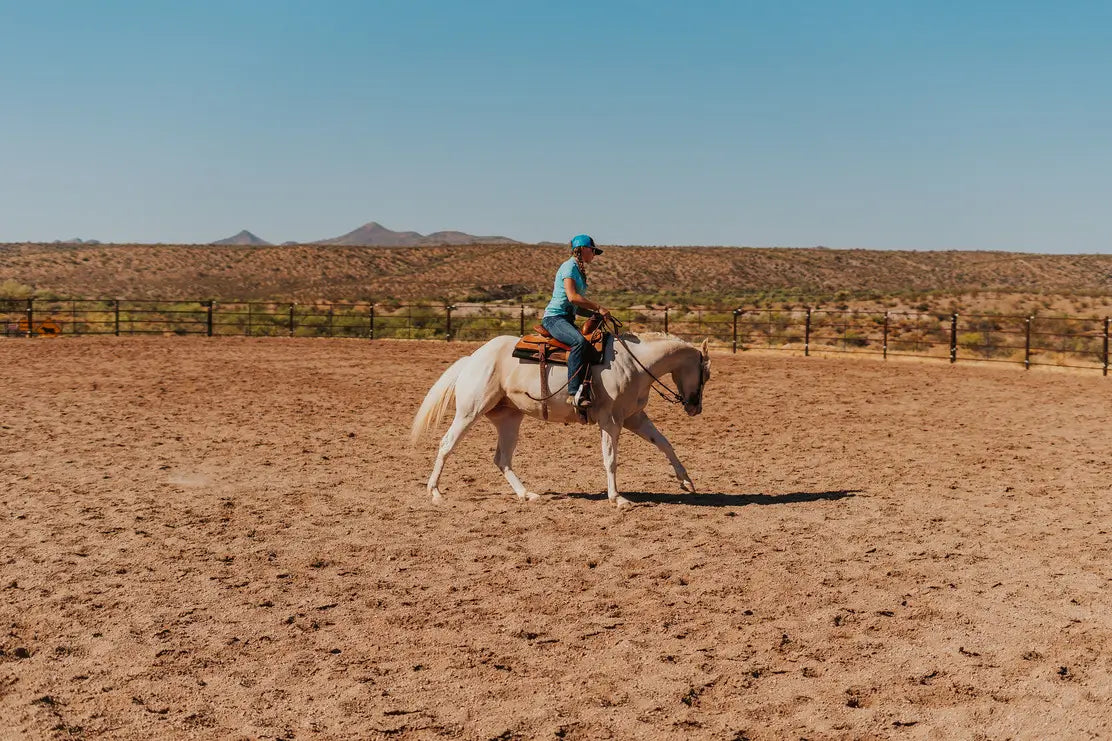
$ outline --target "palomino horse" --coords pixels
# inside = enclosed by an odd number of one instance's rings
[[[665,387],[672,398],[665,399],[681,403],[690,417],[701,413],[703,388],[711,373],[706,339],[699,349],[673,336],[653,333],[642,335],[614,335],[607,344],[602,361],[591,366],[593,399],[588,416],[600,426],[609,500],[620,506],[630,503],[618,493],[616,478],[619,435],[623,427],[656,445],[670,461],[683,489],[694,493],[694,484],[668,441],[656,428],[644,411],[651,389],[669,374],[677,390]],[[485,415],[497,428],[498,440],[494,461],[521,500],[534,500],[538,495],[528,490],[512,469],[511,462],[524,415],[542,418],[540,373],[536,364],[524,363],[511,355],[518,338],[502,335],[491,340],[470,355],[458,360],[444,372],[427,394],[414,419],[411,438],[413,442],[444,418],[450,401],[455,400],[455,418],[442,440],[427,486],[434,502],[442,497],[437,484],[447,457],[475,421]],[[567,371],[563,365],[549,368],[548,388],[558,389],[555,399],[549,403],[548,422],[579,423],[577,411],[564,401],[562,391]]]

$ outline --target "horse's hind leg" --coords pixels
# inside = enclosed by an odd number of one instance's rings
[[[521,423],[524,415],[516,409],[505,407],[497,407],[487,413],[487,417],[496,427],[498,434],[498,440],[494,460],[495,464],[503,474],[519,499],[531,501],[538,498],[537,494],[526,489],[511,467],[512,459],[517,443]]]
[[[441,441],[435,463],[427,485],[427,489],[433,500],[438,502],[441,498],[441,494],[438,488],[438,481],[447,457],[462,437],[476,420],[477,416],[460,411],[457,407],[456,416]]]
[[[479,417],[496,407],[503,394],[496,381],[490,373],[461,379],[456,385],[455,406],[455,418],[441,441],[435,463],[428,482],[428,491],[434,501],[440,500],[441,494],[438,488],[438,482],[445,460],[462,437]]]

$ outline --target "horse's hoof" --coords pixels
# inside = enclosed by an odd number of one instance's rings
[[[619,509],[627,508],[632,506],[632,502],[620,495],[610,499],[610,501]]]
[[[436,504],[442,503],[443,499],[441,494],[438,490],[434,490],[430,492],[431,497],[431,501]]]
[[[695,487],[693,483],[690,479],[681,480],[681,488],[685,491],[689,493],[693,494],[697,493]]]
[[[530,501],[534,501],[540,498],[540,495],[534,492],[530,491],[525,492],[517,495],[519,500],[528,502]]]

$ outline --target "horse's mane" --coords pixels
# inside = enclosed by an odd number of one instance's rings
[[[690,344],[681,338],[672,334],[663,332],[651,331],[653,332],[643,332],[639,333],[625,332],[621,333],[620,337],[628,341],[633,340],[649,341],[668,340],[682,342],[686,344]]]

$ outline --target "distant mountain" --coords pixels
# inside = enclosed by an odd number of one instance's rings
[[[413,231],[400,232],[391,230],[373,221],[341,236],[318,241],[312,244],[327,245],[358,246],[395,246],[402,247],[436,245],[497,244],[519,244],[516,240],[501,236],[478,236],[456,231],[438,231],[425,236]]]
[[[261,246],[271,246],[271,243],[260,238],[247,230],[243,230],[238,233],[230,237],[210,243],[213,245],[238,245]]]
[[[501,236],[476,236],[457,231],[437,231],[424,237],[424,244],[450,245],[459,244],[473,244],[477,243],[488,244],[518,244],[516,240]]]

